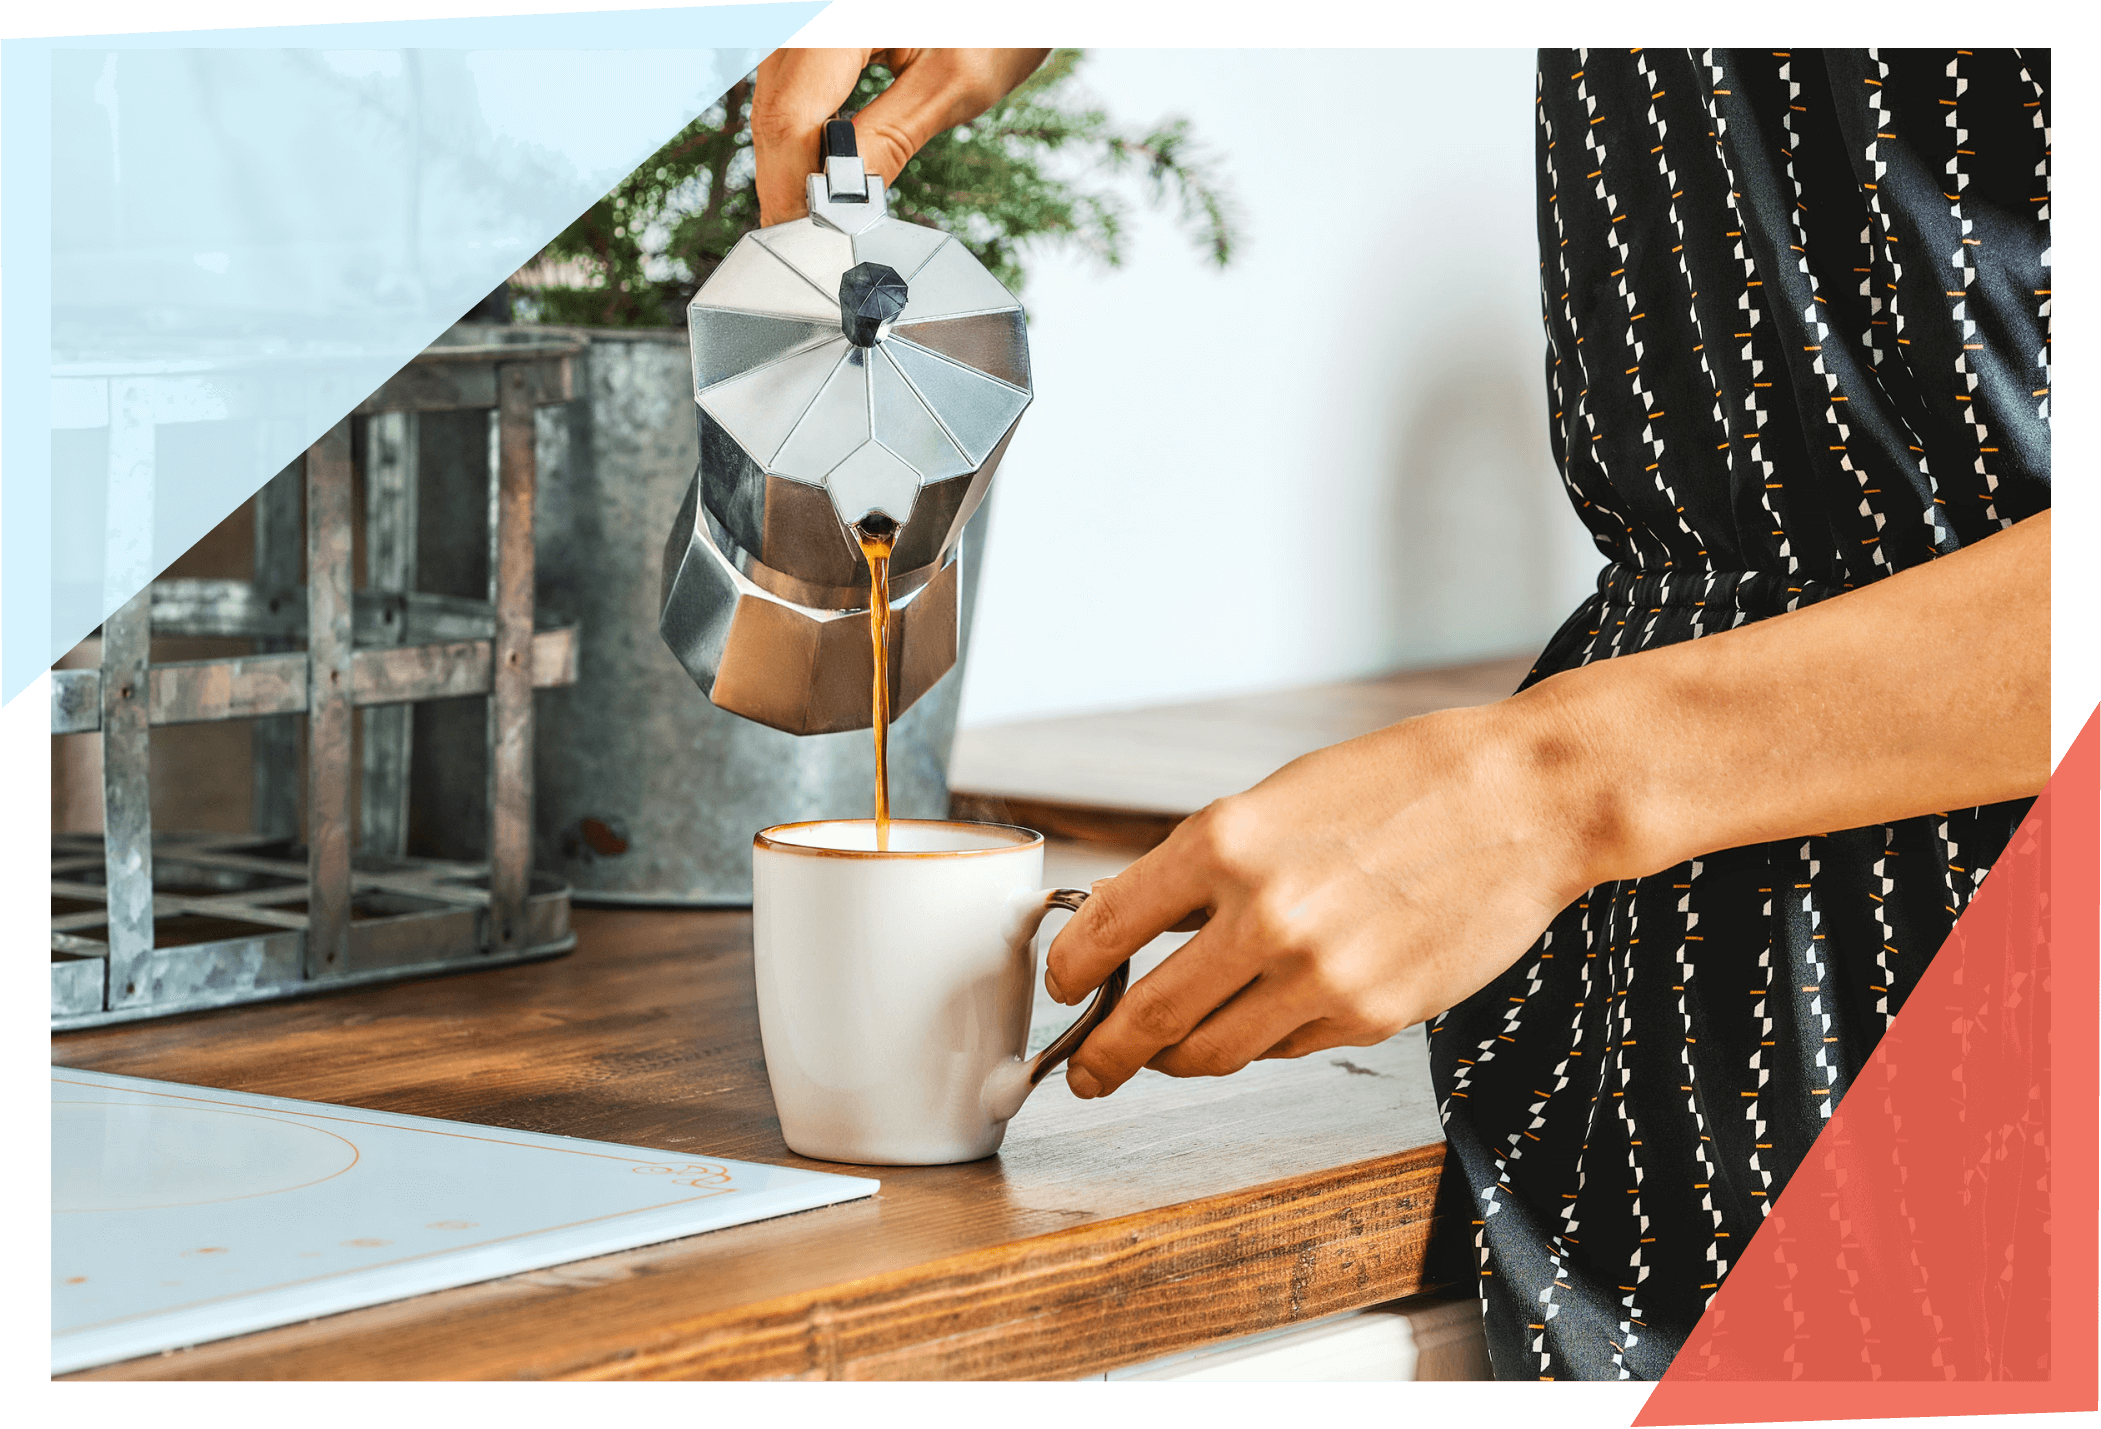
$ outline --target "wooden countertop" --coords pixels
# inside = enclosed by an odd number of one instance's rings
[[[1379,1047],[1259,1065],[1231,1079],[1181,1082],[1148,1072],[1106,1102],[1080,1103],[1053,1077],[1017,1116],[999,1156],[962,1166],[867,1169],[884,1183],[875,1197],[88,1371],[77,1378],[1069,1377],[1417,1292],[1442,1150],[1417,1033]],[[840,1170],[794,1156],[780,1140],[758,1044],[747,913],[581,910],[577,951],[554,961],[54,1037],[53,1060],[67,1066],[725,1157]]]
[[[866,1168],[884,1184],[875,1197],[90,1370],[74,1378],[1068,1378],[1437,1288],[1425,1262],[1443,1153],[1419,1028],[1377,1046],[1254,1065],[1227,1079],[1182,1081],[1145,1071],[1109,1100],[1078,1102],[1054,1076],[1017,1115],[998,1156],[962,1166]],[[758,1041],[748,913],[579,909],[577,951],[554,961],[54,1036],[58,1065],[724,1157],[838,1170],[791,1154],[779,1136]],[[958,745],[958,800],[1096,841],[1052,844],[1047,876],[1068,885],[1103,876],[1181,816],[1306,750],[1424,710],[1507,694],[1530,662],[1504,661],[1312,691],[975,733]],[[1036,1046],[1072,1015],[1039,998]],[[1173,945],[1165,938],[1139,959],[1140,976]]]
[[[1157,843],[1183,817],[1219,797],[1247,788],[1299,755],[1432,710],[1488,703],[1511,693],[1532,667],[1535,657],[1520,655],[1461,665],[1193,703],[1015,723],[959,731],[949,777],[958,816],[1016,822],[1051,834],[1140,848]]]

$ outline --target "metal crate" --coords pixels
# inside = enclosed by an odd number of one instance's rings
[[[52,1026],[91,1026],[439,971],[551,957],[573,947],[567,886],[531,869],[533,689],[572,684],[578,667],[574,628],[534,622],[534,408],[570,400],[577,340],[557,333],[459,326],[413,361],[258,493],[254,581],[156,581],[104,622],[100,669],[53,671],[52,734],[100,733],[105,833],[53,837]],[[419,413],[492,411],[490,599],[478,601],[418,592],[414,567]],[[458,862],[405,856],[412,703],[468,695],[488,697],[488,862]],[[148,776],[152,725],[256,719],[252,834],[153,833]],[[151,634],[252,637],[254,655],[149,664]],[[364,423],[367,588],[352,590],[352,424]],[[302,785],[296,715],[305,715],[304,830],[295,830]],[[360,768],[352,769],[352,717],[362,720]],[[358,848],[351,844],[352,799],[359,809]]]

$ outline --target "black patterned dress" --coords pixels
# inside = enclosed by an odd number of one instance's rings
[[[1989,536],[2049,506],[2049,57],[2047,51],[1586,51],[1542,53],[1538,105],[1539,216],[1552,442],[1570,497],[1607,558],[1595,593],[1552,639],[1532,677],[1706,635],[1829,598]],[[1455,1174],[1464,1177],[1494,1366],[1500,1378],[1657,1378],[1669,1362],[2026,811],[2023,801],[1710,854],[1653,876],[1593,888],[1496,982],[1431,1024],[1431,1062]]]

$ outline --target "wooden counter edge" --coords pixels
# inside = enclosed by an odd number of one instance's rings
[[[957,790],[950,795],[949,818],[965,821],[1010,824],[1038,831],[1048,838],[1072,840],[1144,852],[1162,843],[1186,815],[1147,810],[1117,809],[1095,804],[1076,804],[1023,796],[1008,796]]]
[[[1444,1148],[1439,1144],[946,1257],[907,1268],[696,1316],[680,1314],[681,1272],[668,1270],[529,1301],[448,1303],[449,1291],[422,1298],[425,1313],[403,1320],[415,1300],[344,1314],[339,1333],[318,1346],[308,1334],[293,1348],[271,1345],[275,1331],[84,1371],[68,1379],[361,1379],[365,1378],[692,1379],[1067,1379],[1435,1289],[1424,1269]],[[363,1335],[357,1318],[384,1312],[389,1324]]]

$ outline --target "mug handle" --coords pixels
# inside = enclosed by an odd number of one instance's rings
[[[1078,1019],[1029,1063],[1028,1085],[1033,1087],[1078,1049],[1088,1035],[1112,1013],[1124,994],[1129,982],[1130,965],[1127,959],[1113,970],[1097,991],[1092,1001]],[[1061,888],[1046,891],[1038,923],[1054,908],[1077,912],[1089,895],[1089,890]]]

